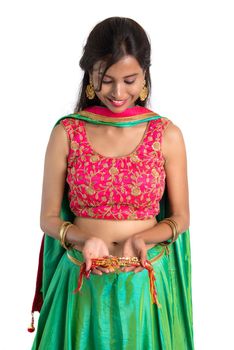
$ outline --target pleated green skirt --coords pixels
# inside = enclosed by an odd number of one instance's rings
[[[190,290],[190,282],[182,274],[188,268],[183,265],[182,273],[178,275],[175,262],[172,254],[167,255],[164,247],[156,246],[148,250],[147,259],[152,261],[156,279],[155,283],[160,307],[152,303],[148,271],[144,270],[138,273],[130,272],[117,272],[106,274],[100,276],[91,274],[89,279],[84,278],[82,290],[74,295],[73,291],[77,288],[80,267],[72,262],[65,253],[60,260],[45,297],[38,322],[37,332],[32,349],[47,350],[169,350],[194,350],[193,343],[192,314]],[[84,260],[81,252],[72,250],[71,255],[80,261]]]

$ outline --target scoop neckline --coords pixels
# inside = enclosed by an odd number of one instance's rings
[[[89,139],[88,136],[85,124],[86,124],[85,121],[81,120],[79,121],[82,122],[82,126],[84,131],[85,140],[93,154],[105,159],[123,159],[128,158],[136,154],[143,143],[149,130],[150,125],[152,120],[148,121],[143,135],[140,142],[130,154],[122,156],[114,157],[108,157],[103,155],[98,152],[93,148],[92,144]]]

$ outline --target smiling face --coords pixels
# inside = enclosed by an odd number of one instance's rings
[[[103,62],[98,62],[94,65],[92,75],[91,73],[90,78],[93,83],[96,95],[104,105],[114,113],[118,113],[122,112],[126,109],[134,106],[135,102],[139,97],[139,95],[144,85],[145,74],[138,62],[133,56],[128,55],[125,56],[116,63],[109,67],[104,76],[102,81],[101,90],[97,91],[104,67]]]

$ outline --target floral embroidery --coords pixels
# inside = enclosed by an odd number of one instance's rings
[[[110,174],[114,175],[118,173],[118,169],[115,167],[111,167],[109,171]]]
[[[97,162],[99,159],[98,155],[92,155],[90,158],[91,161],[93,162]]]
[[[80,147],[79,146],[77,142],[73,141],[71,143],[71,149],[76,150]]]
[[[131,191],[131,194],[135,196],[137,196],[141,194],[141,192],[140,188],[136,187],[133,187]]]
[[[158,142],[154,142],[152,146],[154,150],[159,150],[160,148],[160,143]]]
[[[154,218],[160,211],[159,202],[162,197],[165,186],[165,180],[164,159],[161,150],[161,144],[163,131],[170,122],[170,120],[162,117],[156,120],[150,120],[148,128],[141,143],[133,153],[127,156],[114,158],[102,156],[94,151],[88,141],[84,125],[84,121],[68,117],[60,121],[66,130],[70,145],[68,160],[67,176],[66,180],[69,185],[69,189],[68,196],[71,209],[76,216],[83,217],[89,217],[102,219],[129,220],[143,220]]]
[[[140,160],[138,156],[134,154],[132,155],[130,155],[130,160],[133,162],[139,162]]]

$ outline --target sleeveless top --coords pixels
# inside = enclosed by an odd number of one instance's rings
[[[69,152],[67,162],[67,172],[66,181],[69,185],[68,196],[71,211],[78,217],[82,217],[98,219],[123,220],[145,220],[153,218],[159,213],[160,209],[159,203],[164,191],[166,174],[164,168],[165,159],[163,158],[161,147],[163,131],[171,121],[165,117],[161,117],[156,120],[150,120],[147,125],[142,141],[132,153],[126,156],[114,157],[106,157],[96,152],[89,143],[86,133],[85,124],[84,120],[79,120],[72,118],[65,118],[59,122],[65,128],[69,142]]]

